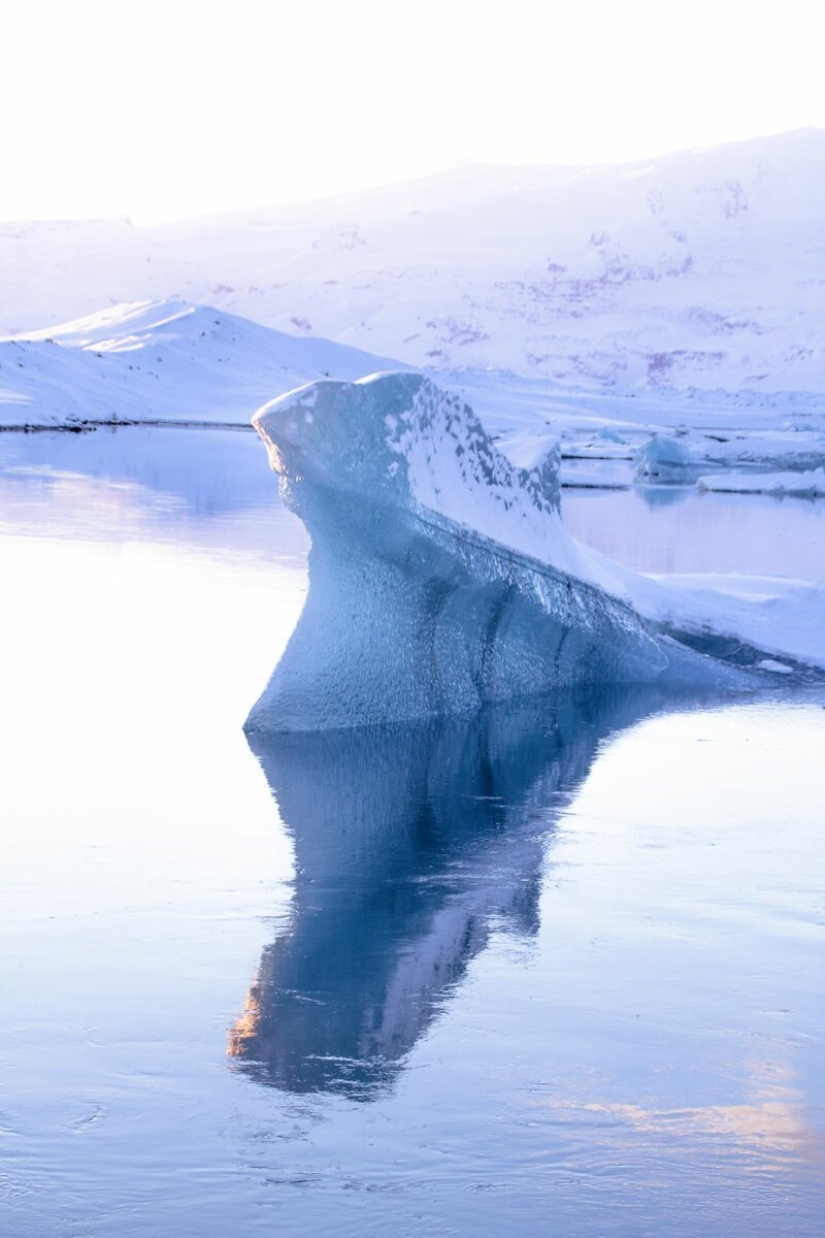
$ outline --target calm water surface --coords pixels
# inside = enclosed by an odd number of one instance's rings
[[[178,430],[0,437],[1,625],[0,1233],[6,1238],[217,1238],[226,1235],[501,1235],[818,1238],[825,1228],[825,1063],[822,1001],[825,947],[825,711],[821,697],[721,702],[605,694],[492,712],[476,722],[274,740],[251,751],[240,727],[295,624],[305,591],[303,528],[281,507],[260,446],[251,434]],[[816,576],[805,557],[778,564],[777,505],[726,495],[723,525],[688,498],[661,508],[630,492],[566,499],[573,530],[649,571],[741,569]],[[784,503],[778,517],[783,538],[809,527],[814,562],[823,509]]]
[[[825,501],[697,491],[694,487],[660,485],[635,487],[625,490],[598,490],[572,489],[561,492],[566,521],[575,536],[610,556],[642,571],[656,573],[713,572],[759,574],[825,582]]]

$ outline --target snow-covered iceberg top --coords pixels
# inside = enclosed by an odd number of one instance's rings
[[[782,650],[717,639],[731,634],[707,622],[662,582],[634,574],[578,544],[565,530],[560,513],[557,451],[552,447],[525,469],[504,457],[461,397],[441,391],[422,374],[386,373],[352,383],[324,381],[300,388],[266,405],[253,419],[280,479],[285,502],[304,520],[312,539],[308,601],[287,650],[248,722],[253,730],[312,730],[475,711],[485,703],[581,683],[658,683],[742,688],[774,669],[759,664]],[[792,675],[803,669],[788,661]]]
[[[534,467],[518,468],[497,450],[477,417],[458,395],[444,392],[423,375],[415,373],[376,374],[353,383],[316,382],[275,399],[258,412],[252,421],[267,443],[273,468],[287,478],[293,475],[385,500],[421,515],[429,513],[454,521],[520,552],[566,568],[582,567],[561,522],[557,451],[554,446]]]

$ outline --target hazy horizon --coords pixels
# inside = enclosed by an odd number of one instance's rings
[[[553,7],[538,20],[526,0],[512,0],[505,17],[458,0],[448,5],[422,0],[414,16],[367,0],[356,0],[345,9],[316,0],[294,10],[264,14],[247,0],[238,0],[229,19],[187,0],[166,8],[151,0],[129,15],[95,0],[81,0],[74,6],[20,7],[7,13],[4,34],[9,55],[0,90],[7,125],[0,219],[17,221],[129,217],[140,224],[332,197],[426,177],[465,161],[486,164],[598,165],[623,163],[825,124],[825,98],[819,85],[819,50],[825,25],[821,6],[813,0],[787,0],[778,19],[775,7],[736,0],[697,0],[689,9],[648,0],[631,0],[619,9],[603,0],[585,0],[573,11]]]

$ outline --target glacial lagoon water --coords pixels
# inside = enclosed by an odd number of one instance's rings
[[[0,577],[3,581],[0,818],[0,1022],[0,1232],[7,1238],[209,1238],[227,1235],[501,1235],[815,1238],[825,1229],[825,966],[825,702],[821,694],[724,702],[599,693],[490,712],[478,721],[247,743],[240,726],[290,633],[306,592],[304,530],[280,504],[259,443],[246,432],[129,429],[84,435],[0,435]],[[640,492],[566,495],[572,530],[644,570],[746,569],[823,578],[823,505],[667,492],[658,506]]]

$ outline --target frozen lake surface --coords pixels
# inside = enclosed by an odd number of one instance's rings
[[[228,1234],[584,1236],[819,1238],[825,1227],[825,1063],[822,1000],[825,950],[825,698],[822,693],[730,702],[609,694],[495,712],[477,722],[287,739],[250,749],[240,728],[301,611],[306,535],[280,502],[259,441],[245,432],[130,429],[89,434],[0,435],[0,569],[3,581],[0,968],[0,1231],[5,1238],[223,1238]],[[668,491],[570,492],[563,501],[572,532],[633,566],[652,571],[748,570],[824,579],[823,503]]]

